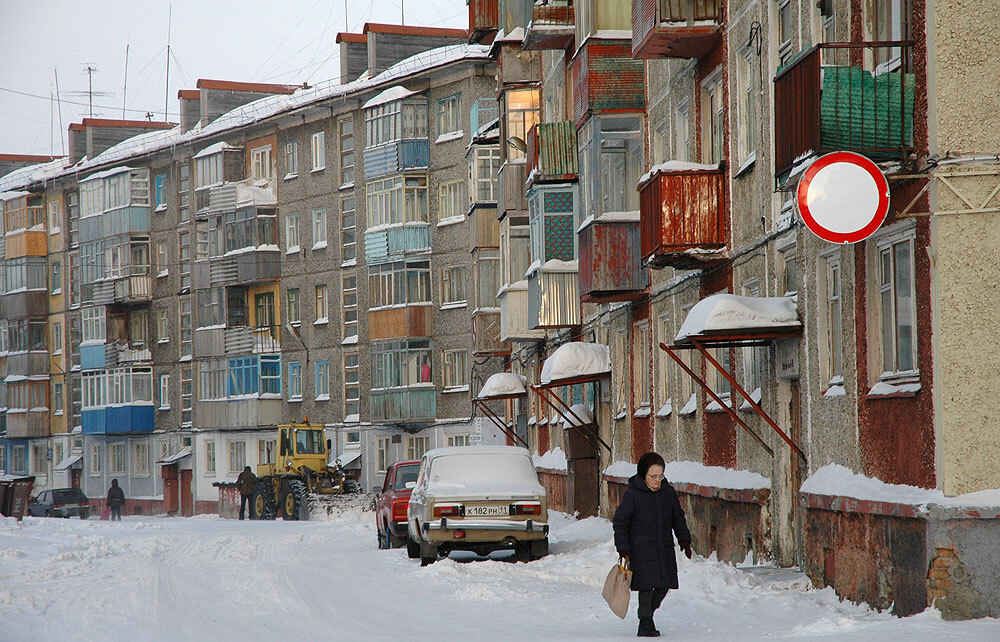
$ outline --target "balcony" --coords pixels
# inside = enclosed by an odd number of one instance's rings
[[[367,180],[411,170],[424,169],[429,168],[429,140],[423,139],[400,140],[372,147],[365,148],[363,152],[364,166],[364,176]]]
[[[497,59],[497,76],[501,90],[510,85],[517,85],[522,86],[528,83],[537,83],[542,77],[542,65],[541,54],[535,51],[526,51],[522,49],[522,40],[515,37],[511,38],[509,30],[503,40],[493,42],[494,51],[498,50]]]
[[[650,267],[659,268],[666,266],[687,269],[704,266],[705,260],[713,258],[714,251],[725,247],[725,195],[726,173],[725,168],[672,161],[655,168],[639,184],[642,257]]]
[[[8,232],[5,236],[5,258],[11,259],[27,256],[36,256],[43,257],[48,255],[47,234],[44,230],[33,229]]]
[[[408,422],[433,421],[436,415],[436,391],[432,384],[403,388],[376,390],[369,391],[371,422]]]
[[[580,270],[579,275],[582,302],[595,303],[634,301],[643,297],[649,285],[649,273],[642,265],[642,250],[640,217],[634,213],[622,214],[607,214],[597,219],[589,218],[585,221],[578,232],[578,241],[580,249]]]
[[[576,180],[579,170],[576,130],[570,120],[552,123],[538,123],[529,130],[527,144],[528,174],[527,181],[529,185],[540,182]]]
[[[500,213],[525,216],[528,208],[524,190],[527,173],[525,162],[512,162],[508,161],[501,166],[498,185],[502,202],[498,204],[500,208]]]
[[[409,305],[370,310],[368,314],[369,340],[375,340],[414,337],[432,337],[434,333],[434,324],[433,305]]]
[[[909,70],[912,41],[882,43],[823,43],[803,52],[778,72],[774,79],[775,122],[782,125],[775,128],[775,175],[786,176],[803,157],[834,151],[856,151],[876,161],[904,160],[913,147],[915,77]]]
[[[470,42],[479,43],[485,35],[489,33],[495,33],[498,28],[498,10],[499,0],[468,0],[469,12],[469,20]]]
[[[148,273],[148,266],[138,266],[134,270],[144,272],[140,274],[135,274],[121,278],[115,280],[112,303],[124,305],[148,303],[152,298],[152,291],[153,283],[152,278]]]
[[[42,345],[40,350],[35,350],[27,352],[18,352],[8,353],[6,359],[6,370],[5,375],[10,376],[25,376],[27,377],[49,375],[49,355]]]
[[[411,252],[428,251],[431,247],[431,229],[429,224],[423,223],[408,223],[394,225],[390,227],[379,227],[366,230],[364,237],[365,249],[365,259],[367,263],[380,263]]]
[[[525,35],[522,47],[526,50],[566,50],[572,47],[575,37],[574,8],[570,0],[548,0],[543,4],[534,4],[532,8],[532,18],[525,31]]]
[[[48,409],[28,411],[22,409],[16,410],[12,409],[6,411],[6,424],[7,432],[6,437],[10,439],[44,437],[49,435],[49,414]]]
[[[211,260],[209,270],[211,287],[216,287],[236,285],[243,285],[280,279],[281,273],[280,253],[276,245],[265,245],[258,247],[250,247],[232,251],[220,258]]]
[[[45,314],[48,309],[48,292],[42,289],[40,290],[21,290],[14,292],[10,292],[0,296],[0,318],[14,319]]]
[[[230,356],[253,354],[268,354],[280,352],[280,326],[263,326],[257,327],[237,326],[225,329],[224,341],[225,345],[225,355]],[[205,341],[210,341],[209,336],[205,336]],[[203,346],[208,352],[209,346]]]
[[[578,326],[581,318],[576,240],[576,223],[578,219],[579,193],[577,183],[535,184],[527,192],[529,204],[529,240],[532,262],[526,275],[528,286],[529,327],[533,329]]]
[[[206,401],[196,400],[193,407],[193,425],[228,429],[253,428],[263,426],[273,426],[282,422],[282,401],[279,395],[274,398],[251,397]]]
[[[218,326],[212,326],[196,328],[194,332],[194,340],[193,353],[195,358],[217,358],[225,356],[225,345],[226,328],[220,325]]]
[[[497,356],[511,354],[511,345],[501,340],[500,309],[479,309],[474,311],[471,320],[472,344],[474,355],[480,357]]]
[[[681,58],[700,58],[721,41],[723,12],[721,0],[633,0],[632,7],[633,34],[632,39],[632,55],[638,59]]]
[[[125,366],[136,364],[147,364],[151,363],[152,359],[150,350],[145,347],[135,347],[124,341],[114,341],[105,344],[105,367]]]
[[[550,263],[545,264],[528,277],[528,324],[533,329],[549,329],[570,327],[580,325],[581,321],[579,270],[576,260],[568,263],[560,263],[554,266]]]
[[[628,40],[590,38],[578,51],[572,62],[574,121],[578,126],[588,115],[605,112],[639,112],[645,110],[644,63],[632,57],[631,46]]]
[[[470,251],[481,249],[494,249],[499,247],[499,224],[495,206],[478,206],[469,213]]]
[[[106,407],[98,409],[83,409],[82,414],[82,433],[87,434],[101,434],[151,432],[154,430],[154,406],[150,401],[139,404]]]
[[[499,105],[496,99],[492,98],[478,98],[473,104],[470,110],[470,129],[473,136],[478,133],[485,127],[499,118]]]
[[[259,207],[272,208],[276,204],[275,179],[271,178],[253,178],[240,181],[227,182],[221,185],[215,186],[199,192],[196,204],[199,211],[205,210],[217,212],[232,212],[244,207]],[[200,195],[207,192],[207,200]]]
[[[147,205],[132,205],[106,211],[99,215],[82,218],[79,223],[79,239],[81,243],[85,243],[109,237],[127,235],[148,235],[150,231],[149,214],[151,208]]]
[[[529,321],[528,280],[522,280],[503,287],[497,297],[497,301],[500,307],[500,338],[501,342],[536,341],[544,339],[545,331],[536,329]]]

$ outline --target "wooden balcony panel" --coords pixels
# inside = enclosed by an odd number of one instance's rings
[[[373,310],[368,311],[369,335],[369,340],[377,340],[410,337],[432,337],[434,325],[433,318],[433,305],[408,305],[390,308]]]
[[[532,19],[526,29],[522,49],[535,51],[542,50],[566,50],[572,48],[575,38],[575,14],[573,6],[545,4],[535,4],[532,8]]]
[[[641,226],[639,220],[613,220],[603,221],[599,219],[586,224],[579,232],[580,262],[580,289],[582,301],[594,303],[634,301],[642,298],[649,285],[649,271],[642,266]]]
[[[525,192],[525,183],[527,175],[527,164],[522,162],[508,162],[502,166],[499,175],[499,185],[502,201],[500,205],[502,213],[526,216],[528,207]]]
[[[726,173],[724,168],[678,171],[657,171],[639,187],[642,255],[650,267],[658,268],[668,265],[685,268],[702,265],[703,261],[692,254],[690,250],[715,250],[725,246],[725,195]]]
[[[49,414],[46,410],[45,412],[8,412],[6,417],[7,439],[20,439],[27,438],[44,437],[49,435]]]
[[[634,0],[632,4],[633,33],[631,46],[633,58],[642,59],[683,58],[701,58],[721,41],[722,31],[722,0]]]
[[[543,330],[532,329],[529,320],[528,287],[526,281],[520,281],[503,289],[498,295],[497,300],[500,307],[501,341],[507,342],[530,341],[536,341],[544,339],[545,334]]]
[[[571,120],[551,123],[540,123],[532,126],[527,135],[528,182],[535,182],[575,180],[579,172],[577,134]]]
[[[498,78],[501,88],[505,85],[514,84],[537,83],[542,76],[541,55],[534,51],[523,51],[521,41],[505,41],[500,45],[498,65]]]
[[[470,214],[470,250],[499,248],[499,223],[495,206],[476,206]]]
[[[468,4],[469,8],[469,28],[472,33],[481,33],[489,31],[496,31],[498,28],[499,4],[499,0],[469,0]]]
[[[24,231],[7,235],[5,241],[5,258],[17,258],[27,256],[47,256],[48,252],[47,241],[47,233],[44,231]]]
[[[480,310],[472,315],[472,342],[474,354],[481,357],[490,356],[496,356],[510,354],[511,350],[510,343],[501,340],[500,311],[484,311]]]

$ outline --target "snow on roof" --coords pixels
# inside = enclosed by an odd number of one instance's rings
[[[224,141],[220,141],[203,149],[193,156],[192,158],[196,159],[205,157],[219,153],[223,151],[239,151],[240,148],[229,144]]]
[[[514,395],[527,395],[526,382],[526,378],[522,375],[511,373],[497,373],[490,376],[485,383],[479,393],[478,398],[483,399]]]
[[[458,446],[437,448],[426,452],[425,456],[429,459],[434,457],[461,454],[515,454],[528,455],[529,453],[525,448],[513,446],[489,445],[480,445],[476,446]]]
[[[191,455],[191,448],[185,448],[175,453],[157,460],[157,463],[170,464],[174,463],[182,459]]]
[[[699,462],[687,461],[674,461],[666,464],[665,475],[669,483],[683,483],[704,486],[739,490],[750,489],[771,489],[771,479],[750,471],[703,465]]]
[[[398,100],[420,93],[407,89],[400,85],[396,85],[381,92],[366,102],[361,109],[365,109]]]
[[[797,305],[794,297],[747,297],[729,294],[716,294],[699,301],[689,312],[674,341],[680,342],[690,337],[695,337],[709,331],[718,331],[802,327],[797,315]]]
[[[542,468],[552,470],[567,470],[567,458],[565,453],[561,448],[557,447],[548,451],[542,455],[532,455],[533,461],[536,468]]]
[[[66,470],[82,459],[82,454],[72,454],[67,456],[55,466],[53,469],[57,471],[61,471]]]
[[[608,346],[594,343],[578,342],[570,342],[561,346],[549,357],[544,362],[541,375],[541,382],[546,384],[565,379],[590,375],[610,373],[611,369],[610,355]]]
[[[589,425],[594,423],[594,418],[592,410],[587,406],[583,404],[575,404],[570,408],[571,412],[567,413],[567,418],[563,420],[564,427],[584,425]]]
[[[48,162],[26,166],[14,170],[0,177],[0,191],[8,191],[21,187],[25,187],[38,182],[42,182],[61,174],[67,163],[66,158],[58,158]]]
[[[328,462],[327,466],[334,466],[338,460],[340,465],[345,468],[353,462],[361,457],[361,453],[360,450],[346,450],[340,453],[336,459],[336,460]]]
[[[622,461],[617,461],[607,467],[603,472],[603,474],[610,477],[629,478],[637,473],[637,467],[635,463],[633,463]]]
[[[7,201],[22,197],[31,195],[31,192],[21,191],[8,191],[4,192],[0,192],[0,201]]]
[[[878,479],[864,476],[838,464],[831,463],[814,472],[801,486],[801,492],[818,495],[843,496],[864,500],[914,505],[924,510],[931,504],[946,507],[1000,507],[1000,489],[991,489],[950,497],[937,489],[926,489],[909,485],[889,484]]]
[[[133,168],[126,165],[120,166],[94,173],[80,180],[81,184],[83,182],[111,177],[119,174],[131,171]]]

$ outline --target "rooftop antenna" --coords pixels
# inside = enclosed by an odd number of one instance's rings
[[[93,83],[92,85],[93,74],[100,70],[88,63],[84,63],[85,67],[83,73],[88,75],[88,91],[73,91],[67,92],[68,95],[77,96],[87,96],[89,104],[89,117],[93,118],[94,114],[93,109],[93,96],[114,96],[114,92],[97,91],[93,90]]]
[[[126,116],[126,101],[127,79],[128,56],[129,52],[129,42],[126,46],[124,71],[123,90],[122,120],[124,120]]]
[[[57,67],[54,67],[54,72],[57,107],[58,107],[59,123],[60,139],[62,150],[62,155],[65,156],[65,144],[63,134],[62,135],[63,127],[61,113],[61,102],[59,90]]]
[[[50,86],[50,138],[49,155],[54,157],[53,139],[54,113],[55,103],[53,94],[53,90]]]
[[[168,32],[166,56],[166,85],[165,94],[164,117],[164,122],[167,122],[167,115],[169,96],[169,67],[171,51],[170,42],[170,32],[172,16],[172,2],[169,6],[168,15]]]
[[[404,0],[400,0],[401,16],[401,25],[405,25],[404,6]]]

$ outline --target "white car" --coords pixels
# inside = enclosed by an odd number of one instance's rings
[[[418,479],[410,497],[407,514],[408,524],[407,551],[411,558],[420,558],[424,565],[433,563],[439,555],[446,555],[453,550],[468,550],[483,556],[498,550],[514,550],[517,557],[525,561],[541,558],[548,553],[547,491],[539,483],[531,456],[526,449],[506,446],[468,446],[442,448],[429,451],[422,458]]]

